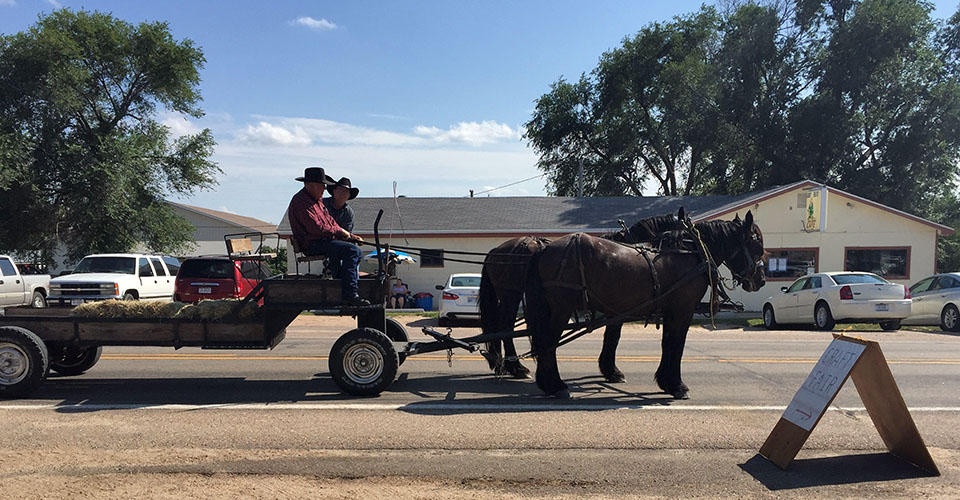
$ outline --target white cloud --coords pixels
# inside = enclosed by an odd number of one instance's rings
[[[220,206],[220,207],[215,210],[217,210],[221,212],[230,213],[230,214],[239,215],[234,211],[225,206]]]
[[[187,135],[192,135],[202,132],[201,128],[189,120],[185,115],[179,113],[171,112],[165,115],[161,120],[161,124],[168,127],[172,135],[177,138]]]
[[[325,18],[318,19],[308,16],[300,17],[290,23],[293,25],[297,25],[320,31],[328,31],[338,29],[338,26],[334,23],[325,19]]]
[[[17,4],[16,0],[0,0],[0,6],[16,6]]]
[[[446,143],[464,142],[476,146],[510,140],[516,140],[520,138],[520,132],[507,125],[488,120],[481,122],[461,122],[444,131],[436,127],[418,126],[414,130],[416,134],[429,138],[437,142]]]
[[[60,3],[56,0],[45,0],[46,2],[52,6],[57,9],[59,9],[63,7],[61,3]]]
[[[474,122],[461,122],[445,130],[435,127],[421,126],[415,127],[412,134],[375,129],[322,119],[255,116],[260,122],[255,126],[250,125],[235,135],[240,142],[265,143],[300,146],[311,144],[352,145],[394,147],[440,147],[448,145],[464,144],[477,147],[499,143],[516,143],[520,136],[520,130],[494,121]]]
[[[298,127],[286,128],[261,121],[257,126],[248,125],[246,129],[237,133],[237,138],[243,142],[264,145],[293,146],[308,146],[311,142],[311,138],[302,128]]]

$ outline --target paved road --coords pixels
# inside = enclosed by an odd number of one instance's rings
[[[499,380],[489,375],[481,356],[455,351],[450,367],[445,353],[416,356],[404,363],[397,381],[379,398],[352,398],[341,395],[327,373],[327,352],[335,339],[349,325],[303,317],[288,330],[288,338],[273,351],[204,351],[196,349],[108,348],[97,367],[81,377],[52,377],[33,399],[0,402],[7,452],[0,452],[0,470],[17,470],[40,478],[55,474],[84,477],[119,470],[127,474],[226,474],[339,478],[399,477],[445,482],[486,492],[566,496],[623,495],[678,497],[878,497],[927,496],[948,498],[960,496],[960,433],[960,336],[935,333],[861,333],[865,337],[879,341],[917,425],[944,475],[933,478],[887,454],[851,382],[843,389],[788,473],[779,470],[755,453],[831,338],[827,333],[694,329],[688,341],[683,368],[692,399],[678,402],[659,392],[652,379],[659,357],[659,331],[628,327],[621,343],[619,365],[629,380],[624,384],[607,384],[597,373],[600,333],[580,339],[561,350],[561,373],[570,384],[574,399],[562,402],[542,397],[532,380]],[[75,462],[70,468],[57,463],[65,455]],[[418,335],[419,320],[409,328],[412,338]],[[464,327],[456,335],[473,333]]]

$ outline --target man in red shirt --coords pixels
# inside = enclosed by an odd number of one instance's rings
[[[326,175],[323,168],[317,167],[305,168],[304,176],[295,179],[304,183],[304,188],[294,195],[288,208],[288,215],[293,235],[302,251],[307,255],[324,255],[333,260],[340,262],[343,302],[348,305],[357,306],[369,305],[369,301],[358,296],[358,267],[362,254],[358,246],[350,241],[363,241],[361,238],[340,227],[329,213],[322,200],[325,188],[336,184],[330,176]]]

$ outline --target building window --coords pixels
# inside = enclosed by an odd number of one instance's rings
[[[818,249],[814,248],[782,248],[780,249],[767,249],[765,256],[765,275],[768,280],[792,280],[805,275],[818,272]]]
[[[849,271],[862,271],[874,273],[887,279],[909,279],[909,269],[910,247],[846,247],[845,252],[845,263],[844,270]]]
[[[420,267],[444,267],[443,249],[422,249],[420,253]]]

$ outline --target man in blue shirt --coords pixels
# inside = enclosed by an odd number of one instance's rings
[[[353,232],[354,224],[354,211],[346,202],[353,199],[358,195],[359,189],[353,187],[349,178],[343,177],[328,189],[331,196],[323,199],[323,202],[330,214],[340,227],[351,233]]]

